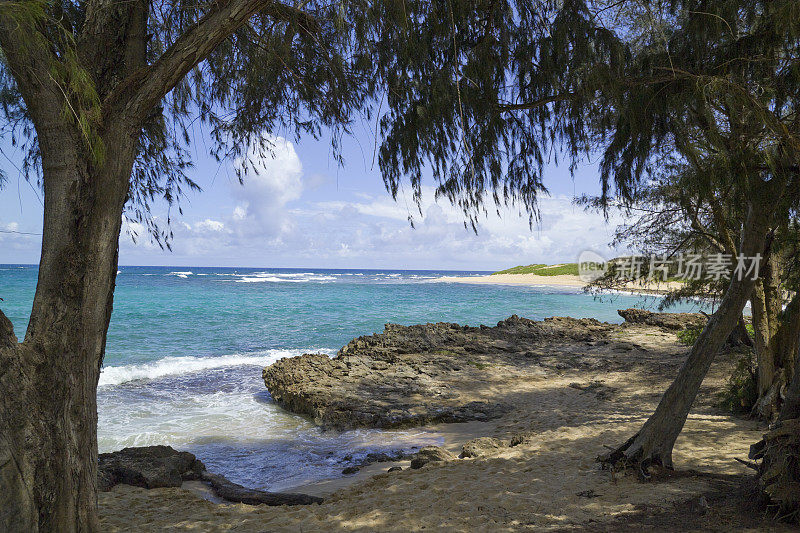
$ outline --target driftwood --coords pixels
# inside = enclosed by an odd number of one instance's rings
[[[217,496],[230,502],[254,505],[262,504],[271,506],[288,505],[306,505],[314,503],[320,503],[324,500],[319,497],[298,493],[291,493],[269,492],[246,488],[230,481],[223,476],[211,473],[206,470],[201,473],[200,479],[208,484]]]

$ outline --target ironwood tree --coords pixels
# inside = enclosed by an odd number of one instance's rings
[[[396,70],[421,74],[433,83],[394,86],[389,98],[403,113],[394,124],[415,123],[414,129],[390,129],[381,153],[382,161],[391,163],[385,176],[392,187],[424,157],[430,157],[435,176],[441,178],[439,192],[471,212],[479,202],[469,194],[506,176],[512,182],[539,175],[548,154],[560,155],[573,163],[600,153],[601,204],[614,197],[629,201],[659,173],[665,160],[673,160],[699,168],[712,168],[724,191],[733,187],[741,197],[737,251],[747,257],[766,257],[773,232],[797,213],[800,170],[800,115],[796,106],[800,90],[800,4],[790,0],[689,0],[611,1],[568,0],[486,5],[471,18],[445,14],[439,25],[451,24],[451,39],[422,40],[439,44],[431,53],[417,48]],[[600,459],[611,468],[629,467],[646,480],[653,464],[672,468],[672,450],[714,356],[737,324],[757,282],[751,277],[733,276],[712,316],[652,416],[633,437]],[[786,467],[787,478],[796,481],[797,438],[793,455],[770,464]],[[773,490],[765,489],[782,504],[797,507],[797,500],[780,498],[792,490]],[[540,179],[521,190],[534,195],[542,189]],[[412,184],[420,181],[419,175],[411,172]],[[432,22],[427,31],[440,36]],[[413,20],[426,20],[415,12]]]
[[[388,191],[395,196],[405,179],[419,199],[423,177],[430,173],[440,195],[461,207],[474,228],[489,202],[515,204],[536,218],[535,198],[544,191],[541,169],[552,153],[574,162],[599,151],[602,198],[630,197],[661,156],[673,153],[685,158],[711,150],[720,155],[747,202],[739,249],[748,256],[763,252],[778,206],[793,205],[797,174],[797,69],[800,5],[793,1],[665,0],[661,1],[513,0],[282,2],[275,0],[212,0],[195,2],[84,0],[0,0],[0,96],[4,130],[27,153],[23,170],[44,192],[43,241],[34,303],[22,343],[0,313],[0,522],[5,530],[96,530],[96,390],[112,308],[120,230],[125,216],[146,224],[157,241],[169,243],[169,228],[157,225],[149,213],[154,202],[176,203],[182,191],[197,187],[190,177],[190,126],[198,117],[214,141],[211,152],[220,158],[247,155],[255,144],[267,152],[270,132],[318,136],[332,131],[333,146],[360,112],[378,124],[380,166]],[[734,281],[651,420],[608,461],[634,464],[643,474],[652,462],[670,466],[672,447],[714,353],[736,323],[755,281]]]
[[[665,259],[665,264],[670,267],[669,276],[678,276],[678,264],[681,254],[696,254],[710,261],[717,257],[730,258],[729,273],[735,270],[747,201],[731,179],[718,179],[713,157],[708,156],[699,167],[673,163],[660,165],[660,175],[638,190],[632,202],[614,203],[627,214],[629,222],[616,228],[613,244],[630,246],[645,256]],[[753,338],[748,334],[743,316],[726,344],[733,346],[746,345],[753,349],[755,366],[752,377],[740,384],[742,397],[736,399],[736,410],[746,409],[755,417],[771,422],[777,419],[786,389],[791,379],[800,339],[800,298],[797,294],[800,236],[794,209],[784,209],[777,217],[769,235],[765,254],[761,261],[759,275],[750,297]],[[669,290],[658,306],[665,309],[681,301],[689,301],[698,297],[717,300],[724,295],[727,277],[715,278],[706,273],[698,279],[687,279],[680,287]],[[601,289],[623,288],[626,283],[611,270],[594,283]],[[599,198],[585,197],[580,201],[590,209],[602,208]],[[641,275],[647,280],[649,264],[645,262]]]

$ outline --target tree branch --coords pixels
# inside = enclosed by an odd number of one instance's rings
[[[575,98],[578,93],[573,92],[569,93],[559,94],[534,101],[515,104],[499,104],[496,108],[500,111],[509,111],[526,110],[544,106],[552,103],[569,100]]]
[[[52,63],[56,60],[48,46],[47,41],[38,27],[38,15],[31,12],[24,12],[25,7],[3,6],[0,10],[0,47],[17,87],[21,94],[39,136],[48,136],[49,126],[61,121],[62,105],[53,105],[64,101],[63,92],[50,74]]]
[[[202,61],[221,43],[248,21],[253,15],[260,12],[279,20],[300,20],[310,30],[316,27],[316,20],[306,12],[273,0],[217,0],[209,12],[199,19],[195,26],[188,30],[173,43],[157,61],[126,79],[110,97],[104,106],[107,111],[119,103],[123,103],[128,116],[140,121],[198,64]]]
[[[9,319],[0,310],[0,349],[14,346],[18,342],[13,330],[13,326]]]

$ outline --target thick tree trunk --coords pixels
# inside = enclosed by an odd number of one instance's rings
[[[681,431],[702,382],[714,358],[738,322],[743,309],[751,294],[755,282],[749,275],[743,279],[733,275],[719,308],[711,317],[690,352],[676,379],[666,391],[652,416],[648,419],[639,432],[618,448],[598,458],[603,465],[610,468],[634,467],[642,480],[649,477],[647,470],[652,463],[672,469],[672,453],[674,444]],[[762,206],[751,206],[745,225],[740,250],[745,256],[750,257],[763,253],[768,227],[768,214]]]
[[[754,289],[751,299],[757,369],[757,386],[758,398],[752,410],[753,416],[769,421],[774,420],[778,415],[781,401],[780,396],[781,390],[786,384],[788,377],[783,371],[784,362],[793,352],[785,353],[787,329],[795,326],[796,318],[782,312],[782,303],[780,291],[780,272],[776,253],[769,253],[760,279]]]
[[[96,388],[105,347],[117,267],[117,254],[122,212],[134,157],[134,137],[118,128],[103,132],[108,157],[100,169],[93,167],[78,134],[67,128],[40,137],[44,179],[44,216],[42,249],[37,287],[28,328],[22,344],[10,343],[0,353],[0,387],[4,395],[4,409],[0,414],[0,479],[2,504],[0,531],[97,531],[96,513],[97,449]]]
[[[769,328],[760,327],[761,331],[768,330],[768,336],[758,335],[759,328],[756,328],[757,316],[763,314],[756,311],[765,301],[759,301],[754,290],[753,301],[753,316],[757,342],[756,348],[758,367],[758,399],[752,410],[752,415],[767,421],[773,421],[778,417],[783,401],[783,394],[792,377],[794,357],[798,349],[798,339],[800,339],[800,296],[795,296],[783,311],[780,307],[780,300],[774,297],[772,305],[764,305],[766,318],[759,317],[760,322],[769,322]]]
[[[785,399],[777,421],[759,443],[751,446],[750,457],[754,459],[762,459],[759,470],[759,484],[775,508],[779,517],[794,522],[800,521],[800,361],[796,351],[793,360],[793,377],[786,390]]]

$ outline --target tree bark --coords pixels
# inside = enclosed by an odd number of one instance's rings
[[[49,20],[15,19],[0,13],[0,44],[4,61],[19,90],[36,133],[41,160],[44,189],[43,239],[36,292],[25,340],[19,345],[4,316],[0,316],[0,389],[4,394],[0,419],[0,531],[94,531],[98,529],[96,509],[97,460],[96,390],[112,308],[122,214],[142,126],[154,107],[196,65],[258,11],[281,20],[300,18],[311,29],[315,21],[302,10],[270,0],[226,0],[209,4],[208,11],[151,65],[146,65],[148,1],[93,0],[85,2],[85,20],[74,44],[82,71],[89,76],[100,102],[99,109],[76,109],[64,87],[70,83],[51,74],[62,59],[48,41]],[[105,152],[101,162],[93,154],[85,132],[77,123],[78,112],[91,117],[91,132],[101,139]]]
[[[117,128],[104,132],[108,161],[100,168],[94,168],[77,133],[67,128],[40,137],[44,179],[44,216],[42,249],[37,287],[28,328],[23,343],[0,352],[0,382],[5,395],[4,409],[0,414],[0,479],[4,500],[0,531],[97,531],[96,512],[97,454],[96,431],[96,389],[104,352],[115,283],[122,212],[135,152],[134,136]]]
[[[770,303],[768,298],[757,297],[755,289],[753,296],[753,319],[756,336],[756,350],[758,366],[758,399],[752,410],[752,416],[771,422],[777,419],[783,402],[783,394],[792,377],[794,359],[798,349],[798,339],[800,339],[800,296],[796,295],[784,310],[781,309],[777,285]],[[765,328],[764,322],[769,323]]]
[[[751,298],[757,371],[757,386],[758,398],[752,410],[753,416],[769,421],[775,420],[780,408],[780,391],[785,385],[788,378],[782,371],[783,361],[785,355],[782,351],[785,344],[780,337],[786,335],[786,328],[792,326],[782,311],[782,301],[780,291],[780,268],[775,251],[767,255],[761,279],[757,282]]]
[[[751,446],[750,459],[762,459],[759,469],[759,483],[763,491],[769,498],[773,507],[777,509],[777,516],[788,521],[796,522],[800,521],[800,357],[797,350],[792,358],[793,376],[786,391],[784,402],[777,421],[764,436],[763,440]]]
[[[675,441],[680,433],[702,382],[714,358],[736,325],[755,283],[750,276],[741,279],[732,274],[728,288],[717,311],[712,315],[691,350],[677,377],[665,393],[655,411],[638,432],[620,447],[597,458],[605,467],[614,468],[634,467],[641,479],[649,479],[648,467],[653,464],[673,469],[672,453]],[[750,204],[745,222],[740,251],[747,257],[763,254],[768,230],[768,206]]]

